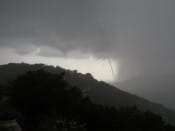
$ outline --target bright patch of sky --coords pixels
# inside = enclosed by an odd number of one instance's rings
[[[65,69],[76,70],[81,73],[85,74],[86,73],[91,73],[95,79],[104,81],[108,82],[111,82],[117,79],[118,70],[118,66],[116,62],[112,60],[109,61],[108,59],[98,59],[92,56],[91,56],[84,58],[79,58],[61,57],[51,57],[41,56],[37,55],[39,51],[40,50],[37,50],[33,52],[26,55],[20,55],[16,53],[15,52],[13,49],[9,48],[1,48],[0,50],[1,54],[0,59],[2,60],[0,63],[1,64],[6,64],[10,62],[14,62],[21,63],[21,62],[33,64],[38,63],[43,63],[48,65],[59,66],[65,68]],[[113,70],[114,70],[115,74],[114,75],[111,69],[110,64],[110,62]]]

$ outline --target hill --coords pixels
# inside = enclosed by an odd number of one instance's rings
[[[41,64],[36,64],[32,65],[21,63],[23,64],[18,64],[10,63],[12,64],[2,65],[0,67],[0,84],[5,85],[10,81],[14,80],[18,75],[23,74],[28,71],[34,71],[40,69],[42,69],[48,72],[55,74],[60,74],[61,72],[65,72],[65,74],[64,78],[70,85],[75,86],[81,89],[81,90],[84,94],[89,96],[92,101],[93,102],[97,104],[101,104],[109,106],[114,106],[117,108],[125,107],[136,106],[141,110],[144,111],[149,110],[155,113],[160,115],[167,121],[175,125],[175,112],[159,104],[154,103],[149,101],[145,99],[131,94],[121,90],[104,82],[95,80],[90,74],[82,74],[75,71],[66,70],[62,68],[58,67],[49,66]]]
[[[155,76],[142,76],[125,81],[121,82],[122,83],[117,83],[118,86],[119,84],[119,88],[131,93],[136,94],[152,101],[159,103],[161,103],[166,106],[170,108],[175,109],[175,105],[174,101],[175,97],[174,93],[175,91],[175,75],[157,75]]]
[[[4,131],[5,130],[9,129],[9,125],[13,128],[12,123],[11,125],[9,119],[14,119],[19,123],[18,129],[15,125],[15,130],[18,130],[21,126],[23,130],[28,131],[80,131],[94,131],[98,130],[103,131],[117,131],[126,131],[130,130],[139,131],[174,131],[175,127],[171,125],[166,123],[160,116],[153,113],[149,111],[140,111],[135,107],[130,107],[118,109],[111,107],[103,106],[98,104],[94,104],[79,88],[70,85],[64,78],[64,73],[59,74],[55,74],[47,72],[43,70],[39,70],[35,71],[29,71],[26,73],[17,77],[16,79],[7,86],[9,93],[9,98],[8,102],[10,106],[6,107],[6,111],[0,113],[0,119],[1,123],[0,130]],[[3,124],[5,120],[6,124]]]

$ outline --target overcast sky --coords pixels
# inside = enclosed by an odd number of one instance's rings
[[[77,64],[77,69],[80,69],[88,64],[84,61],[87,59],[93,63],[97,62],[96,66],[92,64],[87,67],[87,71],[91,71],[95,68],[104,67],[105,75],[100,75],[107,77],[104,79],[112,80],[111,72],[107,66],[100,63],[108,63],[107,60],[112,59],[115,71],[119,71],[118,79],[123,80],[142,75],[175,74],[175,25],[174,27],[175,19],[175,1],[173,0],[0,0],[0,63],[3,64],[7,62],[18,62],[21,60],[32,63],[37,62],[44,62],[50,64],[57,64],[66,65],[66,61],[65,58],[75,62],[70,65],[71,66]]]

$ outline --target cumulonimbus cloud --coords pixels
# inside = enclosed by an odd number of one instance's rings
[[[48,56],[56,56],[61,53],[55,53],[55,49],[63,52],[63,53],[75,51],[90,53],[97,57],[103,58],[107,57],[120,60],[120,73],[121,77],[125,78],[147,73],[165,73],[172,72],[174,69],[175,60],[173,59],[175,55],[174,51],[175,47],[175,40],[174,38],[175,28],[174,24],[175,20],[174,12],[175,10],[173,6],[175,2],[171,0],[163,1],[165,0],[149,0],[145,1],[141,0],[82,0],[30,0],[26,1],[20,0],[2,0],[0,3],[0,46],[7,46],[15,49],[19,53],[24,54],[34,50],[35,48],[39,48],[41,52],[39,55]],[[54,49],[53,53],[49,49]],[[48,51],[44,50],[48,48]]]

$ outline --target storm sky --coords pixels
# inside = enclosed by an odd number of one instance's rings
[[[118,72],[118,79],[125,80],[142,75],[175,74],[175,25],[174,27],[175,19],[175,0],[0,0],[0,63],[3,64],[6,62],[15,62],[21,60],[25,60],[31,62],[37,62],[42,60],[49,64],[53,64],[56,58],[62,59],[64,58],[80,60],[82,64],[87,59],[91,59],[91,58],[105,62],[106,60],[111,59],[116,64]],[[65,65],[65,61],[61,59],[61,63]],[[106,72],[110,72],[106,67]]]

